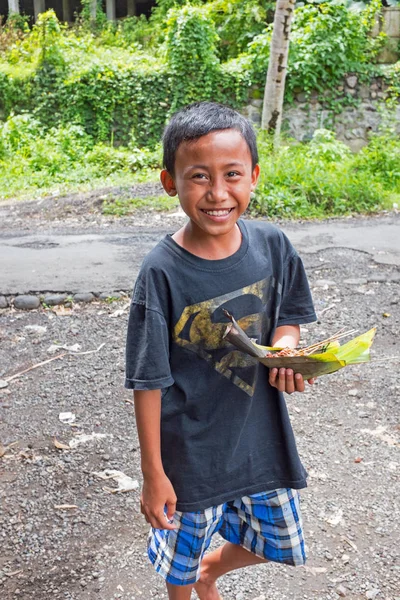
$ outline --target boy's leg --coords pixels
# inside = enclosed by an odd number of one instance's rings
[[[294,565],[302,565],[305,561],[304,542],[301,524],[301,518],[298,493],[294,490],[283,488],[276,490],[252,495],[227,504],[224,513],[224,521],[219,531],[226,541],[224,545],[203,558],[200,578],[195,588],[200,600],[220,600],[215,583],[217,578],[229,572],[244,567],[274,561]],[[257,549],[257,554],[252,552]]]
[[[183,586],[175,585],[167,583],[168,596],[169,600],[190,600],[193,587],[193,585],[187,585]]]
[[[196,592],[201,600],[220,600],[221,596],[218,593],[216,586],[216,580],[221,576],[231,571],[244,567],[269,562],[264,559],[260,558],[238,545],[227,542],[225,544],[204,557],[201,564],[201,574],[200,579],[195,585]]]

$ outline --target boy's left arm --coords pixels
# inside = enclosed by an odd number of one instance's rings
[[[294,392],[304,392],[305,387],[305,383],[301,374],[294,374],[292,369],[281,368],[281,369],[274,368],[270,369],[269,378],[269,382],[271,386],[275,387],[280,391],[290,394]],[[300,338],[300,325],[284,325],[276,329],[272,342],[272,347],[287,347],[294,348],[298,345]],[[316,379],[309,379],[308,383],[312,385]]]

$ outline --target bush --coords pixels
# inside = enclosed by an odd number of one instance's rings
[[[212,98],[215,85],[218,81],[219,65],[216,49],[217,35],[213,24],[204,8],[186,5],[179,9],[171,9],[168,14],[166,37],[166,56],[173,82],[171,111],[174,112],[183,106],[196,100],[206,100]]]
[[[352,72],[368,74],[371,70],[372,64],[386,39],[383,34],[374,39],[369,35],[376,15],[381,8],[381,0],[373,0],[369,6],[360,12],[349,10],[343,3],[335,2],[310,3],[299,6],[296,10],[291,32],[291,38],[286,85],[286,99],[292,101],[296,90],[302,90],[309,94],[314,90],[321,92],[331,91],[333,95],[347,73]],[[272,26],[268,26],[264,33],[256,37],[249,45],[253,81],[263,85],[268,66],[270,42],[272,33]]]
[[[382,186],[387,190],[392,190],[400,194],[400,138],[393,134],[382,136],[376,135],[372,137],[368,145],[362,149],[358,155],[354,158],[354,168],[361,173],[377,178],[382,182]]]
[[[383,159],[374,171],[360,168],[362,164],[367,164],[369,150],[365,149],[366,156],[363,163],[363,151],[360,156],[353,155],[341,142],[336,141],[333,132],[317,131],[312,141],[308,144],[292,143],[283,146],[277,154],[273,156],[270,141],[261,139],[260,144],[260,154],[261,176],[256,195],[251,204],[251,210],[254,214],[265,215],[272,217],[297,217],[308,218],[350,214],[354,212],[375,212],[388,206],[394,195],[400,194],[397,169],[397,180],[388,181],[383,170],[389,166]],[[380,139],[379,148],[384,147],[385,141]],[[400,148],[399,141],[396,148]]]
[[[160,146],[154,151],[139,149],[131,142],[130,146],[118,149],[102,144],[93,145],[93,141],[84,131],[82,127],[72,124],[61,126],[44,131],[39,122],[31,115],[25,114],[10,117],[0,128],[0,188],[2,197],[7,197],[28,191],[43,188],[47,190],[59,184],[74,185],[108,177],[115,174],[121,175],[135,173],[140,170],[146,173],[161,165]]]

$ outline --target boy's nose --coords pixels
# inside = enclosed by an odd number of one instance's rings
[[[210,183],[210,188],[208,194],[208,200],[214,202],[223,202],[229,198],[228,192],[224,181],[215,181]]]

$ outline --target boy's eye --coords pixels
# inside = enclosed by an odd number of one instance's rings
[[[205,179],[208,177],[203,173],[195,173],[193,176],[193,178],[200,179]]]
[[[234,177],[239,175],[239,173],[235,171],[231,171],[227,173],[227,176],[230,177]]]

